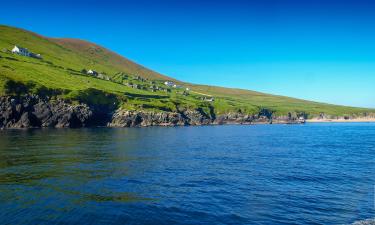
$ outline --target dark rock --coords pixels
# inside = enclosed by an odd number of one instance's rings
[[[12,98],[8,96],[0,97],[0,128],[18,128],[41,127],[69,127],[71,128],[93,126],[127,127],[162,126],[204,125],[215,124],[244,124],[275,123],[303,123],[307,116],[302,113],[295,113],[291,112],[284,116],[276,116],[272,111],[265,109],[260,109],[258,113],[252,114],[247,114],[240,111],[216,115],[213,107],[209,109],[208,113],[199,108],[194,110],[190,109],[181,109],[177,112],[173,112],[157,111],[158,112],[146,111],[118,110],[113,113],[114,109],[103,106],[88,106],[84,104],[74,105],[68,103],[61,99],[51,101],[46,98],[42,98],[36,95],[27,95],[17,98]]]
[[[138,111],[118,110],[113,116],[111,120],[108,124],[109,127],[128,127],[151,126],[170,126],[185,125],[189,125],[189,118],[185,118],[181,113],[171,112],[148,112]]]
[[[93,114],[89,107],[83,104],[79,105],[72,105],[67,103],[62,100],[58,100],[54,102],[48,101],[47,99],[43,99],[36,95],[26,95],[17,99],[6,97],[0,97],[0,128],[19,128],[42,127],[82,127],[89,126]]]
[[[12,125],[12,127],[17,128],[25,128],[40,127],[40,123],[38,119],[35,116],[35,115],[29,112],[24,112],[18,121]]]

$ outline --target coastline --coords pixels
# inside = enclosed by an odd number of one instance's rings
[[[257,112],[252,114],[248,114],[240,112],[230,112],[218,115],[214,111],[212,105],[209,112],[205,111],[201,108],[177,110],[175,111],[160,111],[117,109],[113,105],[97,104],[74,103],[62,99],[50,100],[50,98],[40,96],[32,94],[27,94],[23,96],[0,96],[0,129],[25,128],[40,128],[44,127],[67,128],[94,127],[102,126],[113,127],[137,127],[160,126],[185,126],[189,125],[194,126],[204,125],[245,124],[268,124],[272,123],[279,124],[300,124],[305,122],[304,119],[290,113],[288,115],[280,116],[273,115],[271,110],[263,108]]]
[[[375,124],[375,118],[358,118],[354,119],[308,119],[307,118],[306,123],[370,123],[374,122]]]
[[[75,104],[69,101],[62,99],[50,100],[50,98],[44,98],[37,95],[28,94],[20,97],[6,96],[0,96],[0,129],[25,128],[37,128],[48,127],[63,128],[98,127],[104,126],[111,127],[137,127],[160,126],[189,126],[236,124],[241,125],[270,124],[293,124],[316,123],[337,123],[360,122],[364,123],[375,122],[375,117],[373,114],[367,115],[355,115],[342,117],[324,116],[317,117],[305,120],[307,115],[303,113],[289,113],[285,115],[275,115],[272,110],[264,108],[253,114],[248,114],[240,112],[229,112],[222,114],[216,114],[212,106],[209,112],[205,112],[202,108],[192,109],[187,109],[175,111],[160,111],[117,109],[112,106],[93,104],[89,105],[84,103]]]

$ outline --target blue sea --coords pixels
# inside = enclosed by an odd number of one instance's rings
[[[212,126],[129,128],[55,129],[7,130],[0,131],[0,224],[7,224],[349,224],[362,220],[375,218],[375,123],[323,123],[319,124],[291,125]]]

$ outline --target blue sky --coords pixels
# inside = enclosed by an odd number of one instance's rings
[[[109,48],[145,66],[164,74],[189,82],[240,88],[336,104],[369,107],[375,107],[375,12],[375,1],[298,0],[218,1],[177,1],[134,1],[81,1],[77,0],[53,1],[24,1],[14,0],[1,3],[0,23],[23,28],[51,37],[70,37],[88,40]]]

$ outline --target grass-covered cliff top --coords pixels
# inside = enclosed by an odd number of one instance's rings
[[[98,45],[77,39],[65,39],[47,38],[31,32],[16,28],[5,26],[0,26],[0,95],[17,95],[27,93],[35,93],[52,97],[58,97],[91,104],[101,104],[137,110],[150,110],[173,111],[202,108],[205,112],[213,109],[217,115],[229,112],[235,112],[254,113],[263,108],[273,111],[277,114],[285,114],[289,112],[306,112],[310,117],[324,113],[330,115],[347,115],[369,113],[375,113],[375,110],[326,104],[244,90],[202,85],[197,85],[181,82],[148,69]],[[16,45],[23,47],[36,54],[41,54],[42,59],[35,58],[14,54],[10,51]],[[180,86],[176,88],[165,85],[164,81],[171,81]],[[88,70],[95,70],[98,74],[88,74]],[[212,97],[214,101],[210,101]]]

